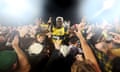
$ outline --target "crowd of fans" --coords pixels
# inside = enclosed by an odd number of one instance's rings
[[[26,25],[20,26],[7,26],[1,25],[0,28],[0,72],[120,72],[120,23],[119,18],[115,18],[115,19],[112,24],[108,24],[108,23],[104,21],[99,24],[90,24],[86,21],[84,17],[81,20],[79,24],[75,24],[71,25],[70,21],[64,21],[63,17],[58,17],[56,18],[56,22],[53,22],[52,18],[50,17],[47,23],[43,23],[42,19],[37,19],[35,23],[35,24]]]

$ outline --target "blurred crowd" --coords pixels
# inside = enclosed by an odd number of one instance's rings
[[[119,17],[116,17],[113,21],[113,23],[110,23],[105,20],[99,23],[93,24],[87,22],[85,17],[82,18],[79,24],[73,24],[72,25],[70,21],[65,21],[63,17],[57,17],[55,21],[55,23],[51,16],[46,23],[40,18],[36,19],[35,23],[33,24],[17,26],[8,26],[0,25],[0,72],[120,72],[120,25],[120,21]]]

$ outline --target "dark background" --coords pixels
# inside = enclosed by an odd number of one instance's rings
[[[72,25],[73,24],[79,23],[82,16],[86,16],[88,18],[88,22],[90,20],[94,22],[97,21],[101,20],[101,18],[105,17],[104,18],[109,20],[109,21],[119,14],[120,14],[119,5],[120,7],[119,3],[120,5],[120,0],[115,0],[117,1],[115,5],[110,9],[106,10],[97,17],[92,20],[92,16],[94,16],[94,14],[102,8],[102,2],[105,0],[27,0],[31,2],[29,2],[33,7],[33,12],[35,7],[36,10],[34,11],[37,12],[33,14],[32,11],[27,12],[20,18],[18,17],[13,17],[15,16],[8,15],[1,11],[3,10],[5,5],[5,4],[1,2],[5,0],[0,0],[0,24],[5,25],[17,25],[32,24],[34,23],[36,18],[42,18],[46,23],[49,17],[53,17],[54,22],[56,20],[54,19],[58,16],[60,16],[64,17],[64,20],[70,20]],[[30,9],[32,10],[32,8]]]
[[[57,16],[61,16],[64,17],[65,20],[71,20],[72,24],[77,23],[80,21],[79,18],[78,14],[77,16],[78,5],[81,4],[82,4],[82,0],[47,0],[47,3],[45,5],[45,10],[44,19],[49,19],[47,18],[51,16],[52,18],[53,16],[54,21]],[[81,14],[80,12],[79,14]]]

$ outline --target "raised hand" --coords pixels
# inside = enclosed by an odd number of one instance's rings
[[[78,31],[74,31],[77,37],[79,38],[82,30],[85,28],[85,23],[80,22],[82,23],[78,24],[76,24],[76,30]]]
[[[58,50],[60,50],[60,48],[62,40],[55,40],[54,43],[55,48]]]
[[[64,21],[64,26],[69,29],[70,27],[70,23],[72,22],[68,21]]]
[[[17,35],[16,35],[13,40],[12,42],[12,46],[14,49],[18,57],[19,67],[15,72],[29,72],[30,71],[30,67],[31,67],[24,52],[23,52],[19,46],[19,39]]]
[[[51,24],[52,22],[52,17],[49,17],[48,24]]]
[[[114,33],[115,32],[111,32],[109,33],[115,37],[112,39],[114,43],[119,43],[120,45],[120,34]]]
[[[12,47],[14,48],[19,47],[19,39],[17,35],[16,35],[13,40],[12,43]]]

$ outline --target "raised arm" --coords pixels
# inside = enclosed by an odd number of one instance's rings
[[[77,31],[75,31],[76,36],[79,38],[81,45],[81,46],[83,50],[84,56],[85,54],[85,59],[90,61],[95,65],[97,72],[101,72],[101,71],[98,64],[96,59],[93,53],[91,48],[90,47],[87,43],[83,36],[81,31],[84,29],[84,23],[80,23],[80,24],[75,27],[77,27]]]
[[[28,61],[26,56],[19,46],[18,43],[19,45],[19,40],[18,36],[15,36],[13,42],[12,41],[12,46],[17,54],[18,58],[19,67],[17,71],[15,72],[29,72],[30,68],[30,65]]]

